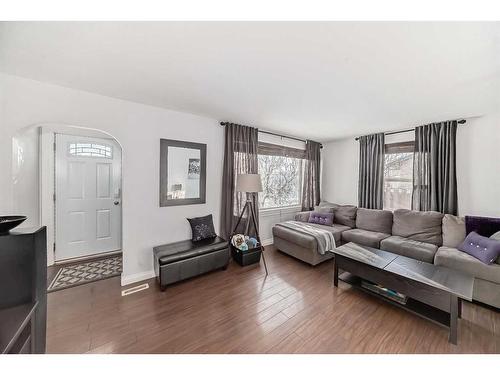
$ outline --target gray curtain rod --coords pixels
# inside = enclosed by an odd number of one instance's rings
[[[405,130],[396,131],[388,132],[384,132],[385,135],[390,135],[402,133],[411,132],[415,131],[415,129],[409,129]],[[460,120],[457,120],[457,123],[460,124],[465,124],[466,122],[465,118]],[[361,137],[356,137],[355,139],[357,142],[360,138]]]
[[[258,132],[281,137],[284,138],[286,138],[302,142],[307,142],[306,140],[294,137],[275,133],[268,131],[258,129]],[[227,122],[220,122],[221,127],[222,126],[224,126],[229,123]],[[320,148],[323,148],[323,146],[320,142]]]

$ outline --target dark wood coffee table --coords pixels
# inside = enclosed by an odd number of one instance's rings
[[[458,318],[461,317],[462,299],[471,301],[472,297],[474,278],[464,273],[448,268],[431,264],[385,251],[360,245],[350,242],[331,251],[335,254],[334,265],[334,286],[338,287],[338,278],[368,293],[383,299],[392,304],[425,318],[449,328],[449,342],[457,344],[457,328]],[[363,280],[380,285],[408,296],[407,304],[401,304],[361,286]],[[346,271],[339,277],[339,269]]]

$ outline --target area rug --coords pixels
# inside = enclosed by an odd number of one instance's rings
[[[48,292],[51,292],[76,286],[121,275],[122,270],[122,255],[118,256],[71,265],[64,266],[58,271],[54,279],[50,284],[48,288]]]

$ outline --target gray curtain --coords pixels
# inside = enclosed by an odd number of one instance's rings
[[[258,142],[258,129],[251,127],[230,123],[225,123],[225,142],[222,189],[221,224],[221,238],[229,239],[239,216],[247,199],[246,193],[235,192],[237,174],[258,173],[258,156],[257,152]],[[257,194],[249,194],[249,198],[253,201],[254,209],[256,213],[256,221],[258,226],[258,198]],[[246,228],[247,218],[246,213],[236,232],[243,233]],[[255,234],[252,224],[250,234]]]
[[[448,121],[421,126],[415,128],[415,142],[413,176],[413,186],[412,209],[423,211],[427,211],[431,210],[456,215],[457,213],[457,191],[456,168],[456,139],[457,121]]]
[[[378,133],[359,137],[359,145],[360,149],[359,158],[358,202],[359,207],[373,209],[383,209],[383,184],[384,162],[384,148],[385,138],[384,133]]]
[[[320,179],[321,157],[321,144],[307,139],[306,145],[303,186],[302,199],[302,210],[304,211],[313,210],[315,206],[319,204],[320,200]]]

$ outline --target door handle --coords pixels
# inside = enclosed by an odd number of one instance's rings
[[[113,205],[114,204],[115,205],[119,205],[119,201],[114,201]]]

